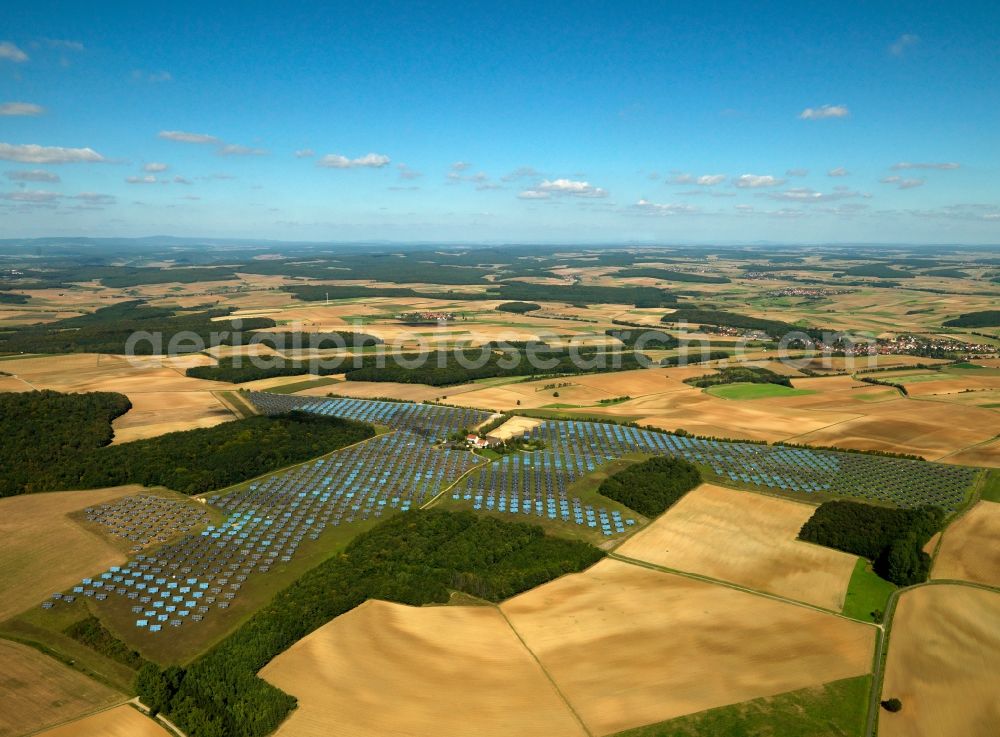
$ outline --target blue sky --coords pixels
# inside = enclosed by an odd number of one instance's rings
[[[0,32],[0,238],[45,235],[201,235],[312,240],[434,240],[468,242],[1000,242],[1000,11],[996,3],[600,3],[411,3],[387,3],[71,3],[34,2],[7,11]]]

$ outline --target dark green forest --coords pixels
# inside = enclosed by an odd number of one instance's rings
[[[675,336],[663,331],[648,328],[633,330],[609,329],[604,333],[622,342],[625,347],[632,348],[638,346],[643,349],[657,350],[662,349],[669,349],[679,346],[679,341]]]
[[[167,714],[191,737],[262,737],[274,731],[295,705],[295,700],[255,675],[268,661],[316,628],[373,597],[415,606],[447,602],[454,589],[497,602],[569,572],[580,571],[603,557],[601,551],[585,543],[546,536],[540,527],[458,512],[427,510],[396,515],[353,540],[342,554],[325,561],[284,590],[229,637],[186,669],[145,666],[137,677],[136,688],[144,702]]]
[[[0,432],[6,440],[0,447],[0,496],[46,491],[107,487],[135,483],[151,486],[161,485],[191,495],[231,485],[276,469],[313,458],[375,435],[371,426],[342,419],[297,412],[273,417],[257,416],[205,428],[170,433],[153,438],[107,446],[113,436],[110,422],[131,407],[126,396],[112,393],[62,394],[50,391],[19,393],[0,393]]]
[[[685,383],[702,388],[735,383],[770,383],[789,387],[793,386],[789,378],[765,368],[746,366],[733,366],[720,369],[718,373],[684,379]]]
[[[659,456],[628,467],[604,480],[598,490],[600,494],[623,504],[649,518],[660,515],[701,482],[701,475],[696,466],[683,459],[664,456]]]
[[[634,277],[645,277],[680,282],[719,284],[732,282],[728,277],[719,275],[715,276],[701,273],[685,272],[648,267],[639,267],[620,270],[613,275],[625,278]]]
[[[914,274],[904,271],[899,270],[885,264],[865,264],[851,267],[845,270],[846,274],[852,276],[873,277],[883,279],[907,279],[914,278]]]
[[[691,307],[680,307],[675,312],[661,318],[664,323],[674,323],[683,321],[696,325],[703,324],[749,330],[758,330],[766,333],[776,340],[791,332],[809,332],[808,328],[799,327],[785,322],[752,317],[729,311]]]
[[[945,512],[938,507],[928,506],[911,509],[898,509],[882,507],[852,501],[836,500],[823,503],[803,527],[799,535],[800,539],[844,551],[873,561],[873,569],[881,577],[902,587],[925,581],[929,573],[931,559],[921,548],[943,527]]]
[[[0,303],[5,304],[24,304],[28,302],[29,298],[27,295],[16,294],[14,293],[0,292]]]
[[[522,314],[541,309],[541,305],[531,302],[508,302],[499,305],[495,308],[499,311]]]
[[[965,313],[956,318],[950,319],[942,324],[947,327],[987,327],[1000,326],[1000,310],[986,310],[974,312]]]

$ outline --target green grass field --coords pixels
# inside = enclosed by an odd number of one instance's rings
[[[767,398],[814,394],[815,390],[796,389],[777,384],[767,383],[733,383],[706,388],[706,393],[720,398],[732,400],[751,400]]]
[[[613,737],[861,737],[864,731],[870,683],[870,676],[861,676],[714,709],[619,733]]]
[[[844,607],[842,613],[846,616],[866,622],[871,622],[875,621],[871,613],[876,610],[884,613],[889,596],[897,589],[895,585],[878,577],[871,569],[871,563],[860,557],[857,562],[846,594]]]
[[[1000,469],[995,468],[986,470],[986,476],[982,484],[980,491],[980,497],[986,501],[1000,502]]]
[[[281,394],[291,394],[308,389],[327,386],[334,384],[342,383],[341,380],[328,377],[319,377],[321,378],[310,379],[277,386],[268,389],[268,393]]]

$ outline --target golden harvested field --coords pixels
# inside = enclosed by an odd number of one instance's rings
[[[156,721],[142,714],[132,706],[123,704],[40,733],[37,737],[171,737],[172,733],[168,731]]]
[[[130,392],[128,396],[133,406],[126,414],[114,420],[112,424],[115,434],[113,443],[120,443],[157,436],[169,432],[210,427],[236,418],[210,391],[151,392]]]
[[[299,699],[298,707],[276,732],[277,737],[385,737],[392,735],[415,737],[463,737],[472,734],[482,737],[581,736],[585,734],[545,675],[495,607],[412,607],[372,600],[339,617],[305,637],[266,666],[259,675]]]
[[[814,506],[708,484],[703,484],[687,494],[666,513],[627,540],[616,552],[624,556],[731,582],[751,588],[806,602],[839,612],[857,559],[852,555],[796,540],[799,531],[815,510]]]
[[[0,640],[0,708],[0,737],[13,737],[31,733],[50,725],[76,718],[92,710],[124,700],[124,696],[28,646],[4,640]],[[70,734],[90,736],[90,733],[77,731]]]
[[[997,414],[988,408],[940,402],[929,405],[921,400],[901,399],[900,401],[867,403],[861,407],[864,416],[824,428],[794,436],[795,442],[823,445],[833,445],[850,448],[886,450],[920,455],[930,460],[942,459],[948,462],[962,462],[951,455],[989,440],[996,433]]]
[[[188,366],[212,364],[213,360],[200,354],[176,358],[138,357],[131,359],[121,356],[90,354],[68,354],[55,356],[44,356],[4,361],[4,371],[14,374],[38,389],[50,389],[63,392],[118,391],[127,394],[131,391],[182,391],[233,388],[229,384],[184,377],[184,371]]]
[[[932,578],[967,580],[1000,588],[1000,503],[982,500],[946,529],[938,556],[935,561],[932,573]]]
[[[0,375],[0,392],[20,392],[31,391],[32,387],[22,380],[15,376],[8,376]]]
[[[942,458],[942,462],[952,463],[962,465],[969,465],[989,467],[1000,467],[1000,439],[990,442],[976,445]]]
[[[0,499],[0,573],[0,589],[5,593],[0,599],[0,621],[7,619],[78,582],[80,578],[123,563],[127,557],[108,540],[84,528],[68,516],[72,512],[138,492],[141,486],[124,486],[106,489],[32,494]]]
[[[515,416],[489,434],[506,440],[514,437],[518,437],[543,423],[539,419]]]
[[[505,602],[501,607],[515,629],[593,734],[603,735],[708,709],[870,672],[875,628],[807,608],[713,584],[606,559],[583,573],[565,576]]]
[[[890,639],[882,698],[899,698],[904,708],[896,714],[880,711],[878,734],[882,737],[940,737],[945,734],[966,737],[993,737],[1000,722],[1000,629],[1000,594],[963,585],[929,585],[905,592],[898,601]]]

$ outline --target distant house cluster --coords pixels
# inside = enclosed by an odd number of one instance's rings
[[[446,322],[456,320],[456,314],[451,312],[417,311],[419,312],[407,312],[396,315],[396,319],[406,322],[419,322],[423,323],[430,322]]]
[[[493,448],[504,445],[504,440],[496,436],[492,435],[480,436],[476,434],[470,434],[466,436],[466,441],[469,446],[476,449]]]

